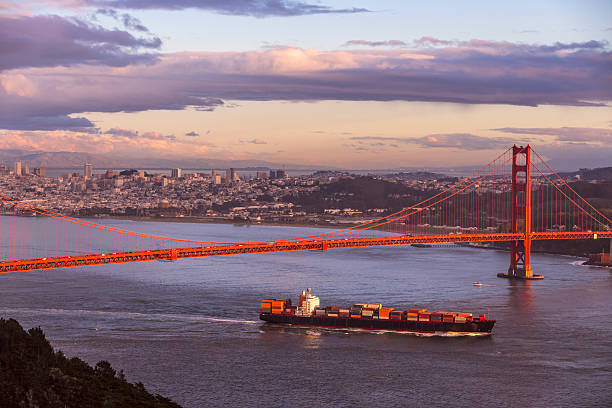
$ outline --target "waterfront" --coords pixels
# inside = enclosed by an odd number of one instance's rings
[[[214,406],[412,406],[607,406],[612,400],[608,385],[612,367],[610,345],[612,330],[612,276],[607,269],[579,265],[575,258],[538,254],[532,256],[534,272],[547,276],[542,282],[515,282],[498,279],[495,274],[508,268],[508,253],[448,245],[429,248],[393,247],[240,256],[184,260],[171,263],[151,262],[1,275],[3,291],[0,307],[2,317],[16,317],[24,327],[41,326],[55,347],[93,363],[106,358],[131,381],[142,381],[149,390],[169,397],[187,407]],[[260,298],[297,296],[304,287],[311,287],[324,304],[345,305],[358,302],[380,302],[386,305],[405,308],[420,306],[433,310],[488,312],[498,321],[492,337],[432,338],[398,334],[379,334],[266,326],[257,321]],[[178,223],[147,223],[108,219],[116,227],[171,236],[197,237],[222,241],[276,239],[310,234],[318,229]],[[488,286],[471,286],[475,280]]]

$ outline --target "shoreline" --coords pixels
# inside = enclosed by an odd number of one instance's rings
[[[302,222],[290,223],[267,221],[259,221],[255,222],[245,221],[240,221],[221,218],[191,217],[164,217],[142,216],[103,216],[101,217],[94,216],[90,217],[74,217],[77,218],[83,218],[99,220],[109,219],[110,220],[124,220],[142,222],[171,222],[182,223],[205,224],[231,224],[235,226],[279,226],[288,227],[311,228],[340,229],[352,227],[360,224],[361,222],[341,224],[334,224],[328,223],[322,224]]]

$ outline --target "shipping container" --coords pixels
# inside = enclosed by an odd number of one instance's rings
[[[382,304],[365,304],[364,307],[367,308],[377,310],[375,309],[380,309],[382,306]]]
[[[404,317],[404,312],[400,311],[392,311],[389,315],[389,319],[394,320],[402,320]]]
[[[414,308],[416,309],[411,309],[407,311],[410,313],[424,313],[428,310],[426,309],[422,309]]]
[[[382,308],[380,309],[379,310],[379,319],[389,319],[389,314],[395,309],[393,308]]]
[[[455,320],[453,315],[446,314],[445,316],[444,314],[443,321],[445,323],[454,323]]]
[[[362,316],[365,317],[372,317],[374,313],[374,311],[373,310],[365,309],[362,312]]]
[[[361,319],[362,316],[359,314],[360,315],[354,314],[350,314],[350,318]]]
[[[430,321],[430,314],[426,313],[422,314],[419,314],[418,319],[418,321]]]

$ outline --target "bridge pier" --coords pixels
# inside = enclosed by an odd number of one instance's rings
[[[512,172],[512,233],[523,233],[525,237],[521,240],[512,241],[510,253],[511,257],[510,261],[510,265],[507,273],[500,273],[496,276],[503,278],[529,280],[539,280],[545,278],[541,275],[534,275],[530,264],[531,242],[531,177],[530,146],[523,147],[514,145],[513,149]]]

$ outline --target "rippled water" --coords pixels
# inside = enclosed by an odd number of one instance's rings
[[[217,406],[458,406],[575,407],[610,406],[612,402],[612,270],[585,266],[574,258],[533,254],[533,271],[546,276],[544,281],[516,282],[496,278],[496,273],[507,270],[508,253],[448,245],[429,248],[391,247],[266,254],[141,263],[7,274],[1,276],[0,316],[17,318],[24,327],[41,326],[55,347],[93,363],[106,358],[131,381],[142,381],[150,391],[168,396],[186,407]],[[270,297],[296,297],[304,287],[311,287],[324,304],[380,303],[403,308],[419,306],[434,310],[489,312],[497,321],[492,337],[438,337],[270,326],[258,322],[259,299]],[[107,221],[121,228],[175,236],[257,240],[306,235],[313,229],[254,226]],[[480,287],[471,285],[475,280],[486,284]]]

